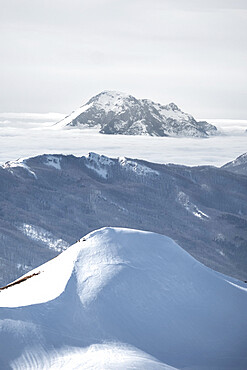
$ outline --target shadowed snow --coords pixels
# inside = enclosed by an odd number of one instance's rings
[[[177,368],[216,369],[227,367],[244,368],[247,364],[246,352],[247,336],[247,326],[245,318],[247,299],[247,294],[243,283],[215,272],[199,263],[170,239],[162,235],[134,230],[115,228],[104,228],[91,233],[54,259],[27,274],[27,276],[41,272],[0,292],[0,306],[5,308],[0,308],[0,340],[3,346],[0,356],[0,364],[18,369],[25,368],[78,368],[79,364],[83,364],[83,368],[103,369],[126,368],[166,369],[168,364]]]

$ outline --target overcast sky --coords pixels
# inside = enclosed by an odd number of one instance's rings
[[[1,7],[0,18],[0,44],[1,48],[0,61],[0,112],[56,112],[69,113],[94,95],[103,90],[117,90],[129,93],[139,98],[148,98],[164,104],[173,101],[183,109],[198,118],[226,118],[247,119],[247,72],[247,0],[65,0],[0,0]]]

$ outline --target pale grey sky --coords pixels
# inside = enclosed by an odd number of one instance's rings
[[[47,112],[51,111],[69,113],[94,95],[103,90],[117,90],[129,93],[139,98],[148,98],[161,103],[168,103],[173,101],[183,109],[198,118],[224,118],[247,119],[247,72],[247,0],[74,0],[0,0],[1,7],[0,18],[0,44],[1,48],[0,61],[0,112]]]

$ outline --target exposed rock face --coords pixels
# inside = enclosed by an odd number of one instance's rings
[[[105,91],[91,98],[88,102],[61,121],[57,125],[61,127],[72,128],[70,127],[84,128],[97,127],[100,133],[107,134],[140,135],[163,136],[181,136],[206,137],[216,133],[216,127],[204,121],[198,122],[194,119],[192,115],[183,112],[173,103],[166,105],[161,105],[150,100],[142,99],[138,100],[133,96],[117,92]]]

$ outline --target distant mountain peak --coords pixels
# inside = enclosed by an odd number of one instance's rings
[[[197,122],[193,116],[184,112],[173,102],[166,105],[159,104],[147,99],[137,99],[133,96],[122,92],[105,90],[91,98],[86,104],[82,106],[57,124],[57,127],[65,128],[97,128],[100,133],[107,134],[138,135],[163,136],[172,136],[205,137],[216,133],[216,127],[206,122]]]
[[[97,96],[99,96],[104,95],[109,96],[113,98],[117,98],[121,97],[125,98],[127,97],[131,97],[131,95],[120,91],[112,90],[103,90],[103,91],[96,95]]]
[[[170,103],[167,105],[166,104],[167,109],[170,109],[174,111],[178,110],[181,111],[175,103],[172,102]]]
[[[90,102],[95,102],[95,101],[103,103],[107,103],[110,101],[116,101],[121,99],[125,99],[132,98],[132,96],[128,94],[122,92],[111,90],[105,90],[94,96],[89,100],[87,104],[90,104]]]

